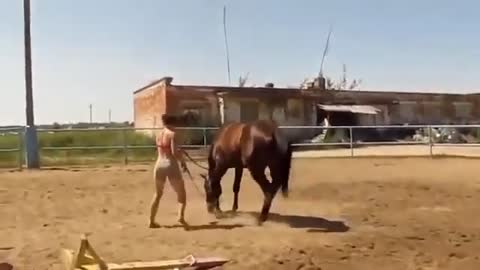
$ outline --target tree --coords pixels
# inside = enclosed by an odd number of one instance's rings
[[[246,83],[248,79],[249,73],[248,73],[244,76],[240,76],[239,79],[238,86],[241,87],[245,87]]]
[[[335,81],[332,77],[326,76],[324,76],[326,83],[325,81],[325,86],[326,90],[353,90],[358,89],[359,85],[362,83],[362,79],[354,79],[350,82],[348,82],[347,75],[347,69],[345,64],[343,64],[342,72],[342,76],[339,81]],[[307,88],[308,82],[309,84],[310,79],[306,78],[301,84],[301,88]]]
[[[347,69],[345,64],[343,64],[342,71],[343,69],[342,78],[337,82],[336,82],[330,77],[326,77],[326,89],[329,90],[352,90],[356,89],[361,83],[363,81],[360,79],[354,79],[349,83],[348,84],[347,77]]]

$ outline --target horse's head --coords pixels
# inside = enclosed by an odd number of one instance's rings
[[[212,187],[212,182],[210,176],[207,174],[200,174],[200,175],[204,180],[204,184],[203,184],[206,196],[206,200],[207,210],[209,213],[213,213],[218,201],[218,196],[216,196],[213,188]]]

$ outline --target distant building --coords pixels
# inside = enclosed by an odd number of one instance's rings
[[[380,92],[357,90],[325,90],[324,80],[317,80],[304,89],[296,88],[276,88],[270,83],[263,87],[239,87],[217,86],[187,85],[172,85],[172,77],[165,77],[134,91],[134,127],[139,128],[161,127],[160,117],[164,113],[190,113],[193,117],[190,125],[197,126],[216,126],[233,121],[246,121],[258,119],[273,119],[283,126],[321,126],[327,114],[331,126],[346,125],[372,125],[437,124],[480,124],[480,95],[474,94],[415,93],[399,92]],[[319,131],[295,129],[287,131],[291,138],[296,140],[310,138]]]

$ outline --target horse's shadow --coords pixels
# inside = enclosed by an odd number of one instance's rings
[[[291,215],[286,215],[275,213],[270,213],[267,222],[283,223],[288,225],[292,228],[301,229],[307,229],[307,232],[345,232],[349,231],[350,227],[343,222],[339,221],[330,220],[320,217],[307,216]],[[244,215],[253,216],[258,219],[259,213],[255,212],[236,212],[227,211],[223,216],[223,218],[232,218],[236,216]]]

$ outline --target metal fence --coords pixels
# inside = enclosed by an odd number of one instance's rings
[[[378,125],[374,126],[344,126],[322,127],[313,127],[316,129],[339,130],[343,130],[345,135],[341,141],[324,141],[306,140],[303,142],[293,144],[298,148],[312,148],[312,146],[318,146],[325,150],[325,146],[342,147],[346,150],[348,149],[348,154],[344,151],[343,155],[337,151],[330,155],[317,155],[313,157],[324,156],[360,156],[363,148],[374,147],[362,156],[435,156],[434,149],[444,149],[448,148],[452,149],[467,148],[476,150],[468,153],[459,153],[460,151],[456,151],[457,153],[437,153],[437,155],[466,156],[476,156],[480,157],[480,125]],[[311,130],[312,127],[307,126],[281,127],[284,129],[290,129]],[[381,152],[378,146],[391,147],[389,152]],[[414,146],[425,147],[428,151],[422,154],[420,148],[413,148]],[[410,151],[398,151],[406,148],[411,146]]]
[[[16,156],[16,162],[15,162],[20,169],[23,167],[23,137],[24,129],[21,127],[13,127],[11,128],[0,128],[0,159],[4,155],[12,154]]]
[[[280,126],[288,136],[303,137],[303,140],[298,140],[293,144],[297,151],[304,150],[314,150],[318,151],[336,149],[342,149],[348,152],[347,156],[358,156],[357,151],[363,147],[383,145],[384,146],[393,146],[422,145],[429,148],[427,155],[434,156],[434,147],[480,147],[480,125],[396,125],[394,126],[332,126],[328,127],[318,126]],[[152,137],[140,135],[142,132],[158,130],[161,128],[97,128],[93,129],[38,129],[41,153],[45,154],[52,151],[96,151],[97,154],[103,151],[117,151],[126,165],[130,162],[129,158],[134,151],[149,149],[154,151],[155,145]],[[24,156],[23,142],[24,128],[2,128],[0,132],[0,156],[7,154],[16,156],[18,167],[23,168]],[[183,127],[178,129],[190,134],[196,133],[195,139],[181,146],[187,149],[200,149],[205,148],[210,144],[213,135],[219,127]],[[50,140],[63,133],[75,133],[70,137],[64,139],[60,145],[46,141],[49,135]],[[83,133],[89,134],[96,133],[98,137],[89,139],[91,143],[79,144],[75,137],[81,137]],[[129,137],[144,136],[140,142],[132,141]],[[102,135],[107,133],[116,134],[111,140]],[[99,144],[96,141],[105,141],[109,143]],[[341,133],[341,136],[331,135]]]

